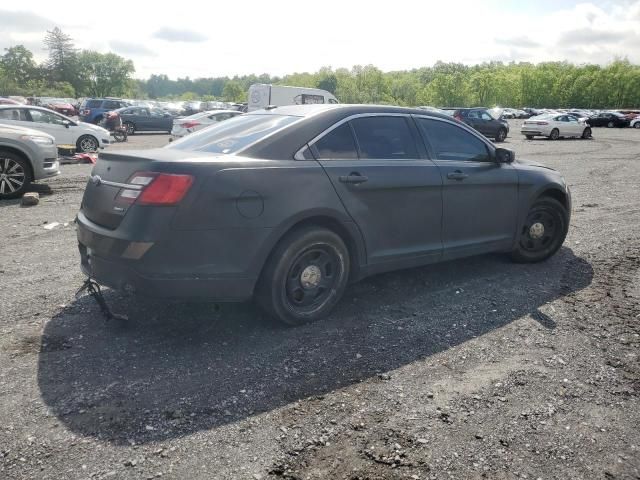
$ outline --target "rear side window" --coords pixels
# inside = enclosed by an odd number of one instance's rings
[[[487,146],[479,139],[469,132],[455,125],[443,121],[419,118],[416,118],[417,122],[422,133],[426,138],[431,147],[434,152],[436,159],[443,160],[486,161],[491,160]]]
[[[103,108],[108,110],[112,110],[117,109],[122,107],[120,106],[124,106],[126,105],[122,105],[120,102],[112,101],[104,101]]]
[[[85,104],[85,107],[88,108],[100,108],[102,104],[102,101],[100,100],[87,100]]]
[[[200,130],[172,143],[165,148],[227,154],[232,154],[276,131],[299,120],[301,117],[288,116],[271,114],[267,115],[241,115],[223,122],[217,123],[210,127]]]
[[[418,158],[415,142],[406,119],[402,117],[392,117],[377,116],[371,117],[357,118],[351,121],[360,150],[360,158],[365,159],[413,159]]]
[[[25,109],[0,109],[0,119],[10,120],[17,121],[31,121],[27,117]]]
[[[348,123],[345,123],[331,131],[320,139],[313,145],[314,153],[318,159],[357,159],[358,157],[356,146],[351,129]]]

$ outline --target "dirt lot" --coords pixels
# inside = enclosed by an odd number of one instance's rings
[[[547,263],[530,266],[512,264],[503,255],[492,255],[374,277],[350,287],[335,314],[324,322],[287,330],[267,320],[251,305],[176,304],[125,298],[106,292],[114,311],[129,315],[129,323],[104,323],[94,303],[86,297],[74,300],[74,291],[82,284],[73,223],[90,166],[63,166],[63,175],[50,182],[53,191],[37,207],[21,208],[16,201],[0,203],[0,266],[0,479],[123,479],[136,478],[207,479],[476,479],[640,479],[640,130],[594,129],[594,140],[524,141],[514,121],[506,147],[561,170],[573,190],[573,223],[564,248]],[[125,147],[165,145],[167,135],[135,135]],[[48,231],[46,223],[61,223]]]

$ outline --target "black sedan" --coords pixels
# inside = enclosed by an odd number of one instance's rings
[[[562,246],[570,222],[571,194],[559,172],[538,164],[515,159],[512,151],[498,148],[473,129],[440,113],[388,106],[304,105],[280,107],[245,114],[193,134],[158,150],[103,152],[93,170],[76,220],[82,270],[96,280],[114,288],[160,297],[202,298],[223,301],[242,301],[253,297],[266,312],[289,324],[302,324],[328,314],[341,297],[348,283],[376,273],[495,251],[508,252],[518,262],[537,262],[547,259]]]
[[[615,112],[603,112],[596,115],[589,117],[586,122],[589,126],[594,127],[606,127],[610,128],[617,127],[628,127],[630,123],[629,119],[623,115],[619,113]]]
[[[126,107],[115,110],[121,117],[123,124],[127,129],[127,132],[130,136],[139,131],[159,131],[171,133],[173,126],[173,118],[171,114],[160,109],[155,108],[137,107]]]

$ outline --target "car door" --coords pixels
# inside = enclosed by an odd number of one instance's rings
[[[431,157],[439,168],[443,179],[443,258],[450,258],[510,248],[516,233],[518,189],[518,173],[512,165],[493,161],[493,147],[486,141],[463,127],[446,120],[417,116],[416,121],[427,145]]]
[[[76,140],[75,133],[69,125],[65,125],[65,119],[56,113],[44,110],[34,109],[33,108],[28,110],[32,122],[30,128],[44,131],[55,137],[56,145],[75,145]]]
[[[570,136],[580,136],[583,130],[583,126],[581,125],[576,117],[572,115],[566,115],[566,119],[567,130]]]
[[[441,228],[442,206],[441,189],[442,181],[438,167],[426,157],[424,148],[416,143],[419,134],[408,115],[357,115],[345,121],[340,122],[311,143],[312,152],[327,173],[345,208],[359,228],[365,240],[368,262],[375,271],[375,264],[381,270],[430,262],[439,260],[442,251]]]
[[[484,111],[478,111],[479,114],[481,126],[480,132],[486,136],[493,137],[497,135],[499,128],[503,126],[500,121],[491,116],[488,112]]]
[[[173,123],[173,121],[171,117],[158,109],[149,109],[150,116],[149,129],[156,131],[165,131],[163,132],[171,131]]]

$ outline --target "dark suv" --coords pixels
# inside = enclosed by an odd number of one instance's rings
[[[85,99],[82,103],[79,110],[79,120],[85,122],[97,124],[103,119],[104,113],[121,108],[129,106],[129,103],[120,99],[113,99],[109,98],[103,99],[93,99]]]
[[[505,119],[501,118],[497,119],[492,116],[486,108],[444,108],[444,110],[458,120],[467,124],[487,137],[492,138],[497,142],[501,142],[505,140],[509,131],[509,124]]]

